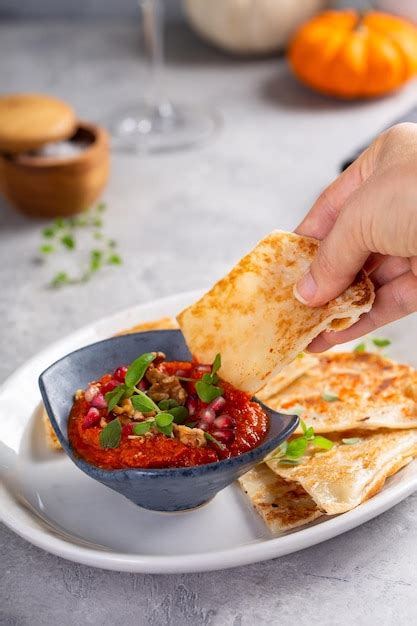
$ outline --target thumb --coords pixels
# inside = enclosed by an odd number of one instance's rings
[[[321,306],[338,296],[348,287],[352,284],[358,272],[363,266],[370,253],[363,241],[361,233],[361,222],[359,212],[361,204],[361,190],[358,190],[340,213],[333,227],[327,236],[320,243],[318,252],[312,263],[308,272],[302,277],[294,288],[294,296],[304,304],[311,306]]]

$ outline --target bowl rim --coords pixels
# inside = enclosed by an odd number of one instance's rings
[[[294,414],[281,413],[270,408],[254,396],[250,401],[257,402],[267,414],[271,422],[271,413],[288,418],[288,423],[279,434],[268,440],[268,432],[264,440],[254,448],[240,454],[228,458],[199,465],[194,465],[182,467],[152,468],[127,468],[107,469],[99,467],[83,459],[71,447],[69,441],[65,438],[52,410],[43,379],[44,375],[51,369],[75,354],[86,351],[92,347],[111,342],[124,337],[134,337],[158,333],[182,335],[181,329],[161,329],[157,330],[141,331],[124,335],[118,335],[100,340],[79,348],[61,357],[42,371],[38,378],[38,383],[45,408],[54,430],[64,451],[76,465],[88,474],[92,472],[97,476],[101,475],[103,479],[110,479],[125,475],[132,476],[160,477],[174,475],[202,473],[229,469],[236,465],[241,465],[252,457],[262,457],[262,450],[276,447],[279,443],[270,446],[273,440],[280,438],[284,441],[293,433],[299,424],[299,416]]]

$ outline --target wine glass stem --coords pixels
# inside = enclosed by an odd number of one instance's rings
[[[142,20],[143,38],[148,71],[148,80],[147,99],[150,105],[156,106],[161,114],[165,115],[169,114],[171,106],[169,102],[161,92],[161,86],[164,63],[164,36],[163,32],[164,24],[164,13],[163,0],[139,0],[139,4],[142,14]]]

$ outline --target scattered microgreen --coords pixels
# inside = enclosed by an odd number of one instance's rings
[[[163,400],[158,403],[158,406],[161,411],[168,411],[169,413],[169,409],[171,409],[175,407],[178,407],[178,403],[173,399],[165,399],[167,400]]]
[[[167,436],[172,436],[174,417],[168,413],[163,412],[158,414],[155,418],[155,425],[157,429],[162,433]]]
[[[51,244],[42,244],[39,249],[40,253],[45,255],[53,253],[55,251],[55,247]]]
[[[330,391],[324,391],[322,394],[322,399],[327,402],[334,402],[339,400],[339,397],[335,394]]]
[[[226,448],[223,444],[210,434],[211,433],[204,432],[204,436],[207,441],[214,444],[222,450],[225,450]]]
[[[172,415],[175,423],[179,424],[183,424],[185,420],[187,420],[189,416],[189,413],[186,407],[182,406],[176,406],[178,407],[173,407],[167,410],[166,412]]]
[[[112,253],[107,259],[107,264],[110,265],[120,265],[122,264],[122,260],[119,254]]]
[[[70,277],[67,272],[59,272],[51,279],[50,284],[50,286],[54,288],[58,288],[62,286],[71,284],[72,283],[72,279]]]
[[[388,347],[391,343],[392,342],[388,339],[373,338],[372,341],[372,342],[376,347],[381,348]]]
[[[61,237],[60,241],[63,246],[69,250],[71,250],[75,249],[76,245],[74,236],[70,234],[66,234]]]
[[[122,429],[120,421],[116,418],[107,424],[100,433],[99,438],[99,443],[102,448],[117,448],[120,442]]]
[[[342,438],[342,443],[348,445],[353,445],[359,442],[361,438],[357,437],[353,437],[351,438]]]
[[[365,352],[366,348],[366,346],[364,342],[361,342],[354,347],[353,351],[358,353],[362,353]]]
[[[194,428],[196,426],[197,422],[195,421],[190,421],[192,422],[187,422],[183,425],[189,428]]]
[[[125,383],[127,387],[133,388],[142,380],[145,373],[150,364],[156,357],[156,353],[144,353],[139,357],[132,362],[127,371],[125,377]]]
[[[145,421],[134,424],[133,428],[133,432],[135,436],[136,435],[140,436],[145,434],[150,431],[151,428],[153,424],[153,420],[148,420],[146,421]]]
[[[332,441],[320,435],[315,435],[313,427],[307,426],[303,420],[300,420],[300,425],[303,432],[303,435],[282,443],[272,454],[269,458],[282,464],[295,465],[300,463],[308,450],[317,448],[326,450],[330,450],[334,444]]]
[[[139,411],[143,413],[147,413],[154,412],[159,413],[160,411],[159,407],[154,403],[152,399],[143,392],[136,388],[136,394],[131,397],[131,401],[134,409]]]
[[[217,354],[213,362],[210,374],[206,373],[202,377],[195,385],[196,391],[200,399],[204,402],[209,403],[223,394],[223,389],[217,385],[219,379],[217,373],[221,366],[221,358],[220,354]]]
[[[111,412],[118,403],[121,400],[125,393],[126,389],[125,385],[120,385],[111,391],[110,391],[105,394],[105,399],[107,404],[108,412]]]
[[[80,215],[64,218],[60,217],[55,219],[51,224],[44,228],[41,233],[43,240],[38,250],[43,260],[58,252],[80,250],[79,254],[85,257],[85,246],[80,246],[77,236],[79,230],[84,229],[92,239],[100,243],[100,249],[94,248],[87,252],[88,256],[86,261],[81,260],[81,267],[79,271],[70,274],[65,271],[58,271],[48,285],[55,288],[69,285],[74,285],[89,281],[95,275],[106,266],[120,266],[123,262],[122,257],[113,251],[117,244],[114,239],[106,237],[102,230],[103,224],[102,214],[106,209],[105,203],[100,203],[95,207]]]

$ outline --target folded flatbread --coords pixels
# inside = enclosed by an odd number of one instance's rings
[[[266,404],[283,390],[313,367],[318,364],[319,361],[317,357],[308,353],[300,353],[295,360],[287,365],[277,374],[271,378],[268,382],[261,390],[257,392],[257,398]]]
[[[398,364],[378,354],[370,353],[344,353],[330,352],[319,356],[317,363],[289,386],[268,398],[267,404],[272,408],[288,413],[297,412],[309,426],[313,426],[316,433],[336,432],[359,428],[369,430],[384,428],[398,429],[417,428],[417,372],[411,366]]]
[[[387,478],[409,463],[417,453],[417,430],[402,430],[376,433],[366,433],[362,432],[358,442],[348,445],[338,439],[331,450],[307,454],[299,465],[291,466],[282,464],[274,460],[267,460],[268,466],[281,477],[292,482],[296,480],[311,497],[319,508],[327,514],[339,514],[354,508],[381,490]]]
[[[323,515],[312,499],[298,483],[291,481],[287,481],[276,474],[266,464],[260,464],[251,470],[239,479],[240,485],[251,501],[255,509],[260,515],[272,533],[284,532],[308,523]]]
[[[317,240],[292,233],[274,231],[266,237],[221,280],[197,302],[183,311],[177,318],[191,352],[196,359],[203,363],[211,363],[217,353],[221,353],[222,361],[221,376],[236,387],[249,393],[255,393],[288,364],[321,332],[329,329],[338,330],[348,327],[358,320],[361,314],[370,310],[374,299],[374,291],[371,281],[363,274],[359,275],[352,286],[336,299],[321,307],[311,308],[299,302],[293,294],[294,285],[307,270],[317,252],[319,245]]]

